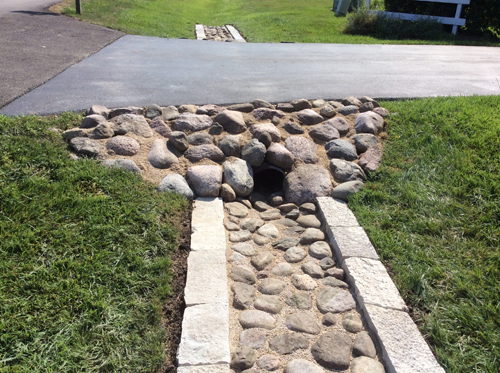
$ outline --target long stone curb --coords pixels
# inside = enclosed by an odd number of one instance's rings
[[[230,360],[229,339],[229,321],[228,296],[225,253],[226,249],[226,238],[223,224],[224,214],[222,198],[205,198],[196,198],[193,208],[192,219],[191,251],[188,257],[188,265],[185,298],[186,307],[182,324],[182,333],[177,355],[178,366],[177,373],[228,373]]]
[[[364,230],[358,223],[356,218],[345,202],[328,197],[320,197],[317,202],[325,226],[328,239],[335,252],[338,261],[344,269],[348,283],[355,289],[359,307],[367,319],[368,326],[377,338],[382,351],[382,357],[388,373],[445,373],[444,369],[439,365],[430,349],[407,312],[407,308],[397,289],[382,263]]]

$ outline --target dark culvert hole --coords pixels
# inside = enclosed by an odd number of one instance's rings
[[[254,191],[262,195],[267,197],[274,193],[282,191],[283,187],[283,182],[285,177],[285,173],[280,169],[276,167],[272,166],[264,166],[254,171]]]

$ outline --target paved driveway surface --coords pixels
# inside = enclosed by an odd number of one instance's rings
[[[302,98],[341,98],[348,95],[367,95],[378,98],[392,98],[500,94],[500,48],[449,46],[359,45],[325,44],[278,44],[226,43],[190,40],[166,39],[127,35],[88,58],[73,66],[47,83],[8,105],[0,112],[11,115],[34,113],[45,114],[69,110],[76,111],[82,110],[93,104],[101,104],[111,107],[130,105],[206,103],[224,104],[248,101],[257,97],[274,102]]]

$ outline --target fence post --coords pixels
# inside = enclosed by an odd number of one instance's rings
[[[76,4],[75,5],[76,9],[76,13],[81,15],[81,5],[80,0],[75,0]]]

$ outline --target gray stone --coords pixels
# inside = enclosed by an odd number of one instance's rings
[[[234,104],[227,107],[228,110],[232,111],[236,111],[248,113],[254,110],[254,106],[250,103],[242,103],[238,104]]]
[[[275,249],[282,250],[286,250],[298,244],[299,240],[297,238],[293,237],[285,237],[272,243],[272,247]]]
[[[363,103],[371,102],[375,107],[379,107],[379,105],[377,101],[372,98],[368,96],[363,96],[359,98],[360,102]]]
[[[307,256],[307,252],[301,248],[297,246],[295,246],[290,248],[285,252],[284,257],[285,260],[290,263],[296,263],[301,261]]]
[[[325,313],[322,319],[322,324],[326,326],[335,326],[338,320],[338,316],[336,314],[330,313]]]
[[[110,168],[115,168],[120,169],[131,172],[140,174],[142,171],[136,164],[133,160],[129,159],[109,159],[101,162],[102,165],[107,167]]]
[[[239,218],[243,218],[247,216],[249,212],[248,208],[246,206],[239,202],[230,202],[232,203],[227,203],[224,205],[225,209],[230,213],[228,214],[235,216]]]
[[[91,128],[72,128],[68,130],[67,130],[62,133],[62,136],[64,140],[69,142],[72,139],[78,137],[87,137],[92,133],[93,129]]]
[[[330,162],[330,169],[333,176],[336,181],[341,183],[345,182],[350,181],[360,180],[361,181],[365,179],[365,174],[361,167],[357,164],[339,159],[334,158]]]
[[[293,135],[303,134],[305,131],[301,126],[293,122],[286,122],[283,127],[284,129],[284,130]]]
[[[196,113],[197,114],[204,114],[209,116],[213,116],[216,115],[225,110],[225,108],[224,107],[211,104],[207,104],[197,108]]]
[[[273,371],[279,369],[281,365],[281,361],[280,360],[277,356],[271,355],[263,355],[257,360],[256,365],[260,368],[267,371]]]
[[[329,119],[329,120],[325,122],[325,124],[334,128],[338,131],[340,136],[342,137],[347,135],[349,131],[349,125],[347,121],[342,117],[336,117],[338,118]]]
[[[280,294],[286,287],[287,286],[286,282],[280,280],[269,278],[268,278],[261,281],[259,286],[258,287],[259,292],[263,294],[274,295]]]
[[[189,104],[179,105],[178,109],[180,113],[191,113],[193,114],[197,112],[198,106],[191,104]]]
[[[254,307],[258,310],[259,310],[273,314],[277,314],[281,312],[282,308],[282,306],[281,302],[277,296],[269,295],[260,295],[256,300],[254,304]]]
[[[229,256],[228,261],[229,262],[235,264],[242,264],[246,263],[246,257],[239,253],[233,253]]]
[[[343,183],[338,185],[333,189],[331,193],[331,197],[342,200],[343,201],[348,202],[348,197],[352,194],[359,192],[364,186],[364,182],[358,180],[356,181],[351,181]]]
[[[350,368],[351,373],[385,373],[384,367],[381,363],[376,360],[364,356],[362,357],[358,357],[354,359],[351,364],[351,370]]]
[[[300,213],[299,209],[295,209],[286,214],[285,217],[289,219],[295,220],[299,217]]]
[[[323,278],[324,276],[323,270],[322,270],[320,266],[313,262],[309,262],[302,264],[301,268],[304,273],[309,275],[313,278]]]
[[[239,231],[240,229],[239,225],[235,223],[229,221],[224,223],[224,226],[227,231]]]
[[[89,137],[93,139],[104,139],[112,137],[114,134],[114,126],[113,124],[109,122],[104,122],[106,123],[101,123],[96,127],[94,129],[90,135]]]
[[[334,139],[338,139],[340,136],[339,131],[333,126],[328,124],[328,121],[327,123],[314,126],[309,132],[309,135],[313,138],[320,141],[329,141]]]
[[[275,328],[276,324],[276,320],[268,313],[262,311],[256,310],[246,310],[241,313],[239,319],[241,325],[244,329],[259,328],[268,329],[270,330]]]
[[[106,118],[108,118],[110,111],[111,110],[102,105],[93,105],[86,111],[86,115],[88,116],[93,115],[95,114],[100,115]]]
[[[93,115],[89,115],[84,118],[81,122],[80,124],[80,128],[92,128],[96,127],[100,124],[103,124],[107,122],[107,120],[104,116],[100,115],[94,114]]]
[[[376,358],[376,350],[373,342],[367,331],[362,331],[358,333],[354,342],[353,351],[353,356],[366,356],[372,358]]]
[[[258,201],[266,202],[266,197],[261,194],[254,192],[249,197],[249,201],[253,204],[254,204]],[[251,206],[250,207],[251,209]]]
[[[308,203],[303,203],[299,208],[300,211],[305,214],[315,214],[316,212],[316,207],[314,203],[306,202]]]
[[[238,309],[246,309],[252,306],[255,296],[255,290],[253,286],[245,283],[239,282],[235,282],[231,288],[234,294],[233,302],[233,306]]]
[[[331,257],[326,257],[322,259],[321,259],[319,263],[319,266],[324,270],[326,270],[335,266],[336,263],[335,262]]]
[[[128,156],[132,156],[138,153],[140,149],[140,145],[135,139],[125,136],[115,136],[107,141],[106,144],[107,149],[112,150],[115,154],[119,155]]]
[[[272,207],[263,201],[256,201],[254,204],[254,209],[260,212],[266,211],[270,209]]]
[[[300,122],[305,125],[312,125],[317,124],[323,121],[324,119],[323,117],[311,109],[305,109],[298,112],[297,116]]]
[[[321,221],[314,215],[303,215],[296,219],[297,223],[303,227],[308,228],[320,228],[321,226]]]
[[[124,135],[131,132],[139,136],[148,138],[153,136],[153,133],[148,123],[142,115],[128,114],[123,114],[112,119],[115,124],[115,134],[120,135]]]
[[[315,165],[303,165],[298,167],[287,175],[284,181],[284,189],[287,201],[300,205],[306,202],[314,202],[317,197],[321,197],[329,195],[332,189],[332,186],[329,173],[323,167]]]
[[[249,102],[253,105],[254,109],[261,108],[268,108],[273,109],[274,107],[272,104],[264,100],[260,99],[256,99]]]
[[[279,210],[284,213],[287,213],[293,210],[298,208],[297,205],[296,205],[292,203],[285,203],[287,204],[283,204],[278,207]]]
[[[189,144],[194,146],[201,145],[205,145],[212,144],[213,146],[214,141],[213,137],[207,133],[203,132],[198,132],[200,133],[195,133],[189,136],[188,137],[188,142]]]
[[[353,114],[356,114],[358,111],[358,107],[354,105],[350,105],[339,108],[337,111],[339,115],[340,114],[346,116]]]
[[[250,131],[255,138],[259,138],[259,136],[265,133],[269,134],[270,135],[273,142],[277,142],[281,141],[281,135],[279,130],[274,124],[270,123],[258,123],[256,124],[255,124],[250,127]],[[262,109],[257,109],[260,110],[264,110]]]
[[[321,313],[325,313],[329,312],[336,313],[340,313],[348,311],[356,308],[356,304],[352,296],[348,291],[342,290],[335,288],[330,287],[326,287],[321,289],[317,296],[317,306]]]
[[[306,109],[310,109],[311,107],[311,106],[310,102],[306,99],[302,98],[303,99],[297,99],[290,102],[290,103],[292,106],[294,111],[300,111]]]
[[[220,124],[216,123],[214,123],[210,128],[208,133],[211,135],[221,135],[224,130],[224,129]]]
[[[274,259],[274,257],[272,253],[268,251],[264,251],[252,257],[251,262],[251,263],[256,269],[260,271],[267,267]]]
[[[240,137],[235,135],[226,135],[223,139],[219,141],[218,145],[219,147],[226,157],[234,156],[235,157],[239,157],[240,155]]]
[[[330,246],[327,242],[323,241],[317,241],[312,244],[309,248],[309,254],[313,257],[318,259],[322,259],[328,257],[332,257],[332,252]]]
[[[259,140],[258,141],[265,145],[266,149],[267,147],[268,149],[272,142],[272,138],[270,134],[266,132],[264,132],[255,137]]]
[[[321,280],[321,284],[325,286],[336,287],[342,288],[344,289],[348,289],[348,284],[334,277],[329,276]]]
[[[224,173],[224,179],[225,183],[229,184],[235,192],[237,196],[244,197],[249,195],[252,193],[254,185],[253,174],[252,168],[249,163],[241,159],[237,158],[232,158],[223,163]]]
[[[303,245],[309,245],[315,243],[313,242],[324,240],[325,236],[323,232],[321,230],[314,228],[307,228],[303,234],[299,242]]]
[[[274,208],[273,208],[260,213],[259,214],[260,218],[266,221],[279,219],[281,218],[281,214],[279,210]]]
[[[149,152],[147,156],[147,159],[152,166],[156,168],[163,169],[169,168],[171,165],[179,163],[178,158],[172,153],[168,149],[165,141],[160,139],[156,139],[153,143]]]
[[[357,106],[358,107],[362,105],[362,101],[357,98],[353,96],[349,96],[342,99],[341,103],[346,106],[351,105]]]
[[[219,162],[223,161],[225,157],[222,151],[216,146],[212,144],[202,145],[194,146],[188,149],[184,154],[185,158],[192,162],[197,162],[203,159],[209,159],[215,162]]]
[[[257,234],[257,235],[254,236],[254,241],[257,245],[262,246],[268,244],[270,242],[270,238],[262,236]]]
[[[379,115],[384,118],[388,116],[389,115],[389,111],[386,109],[381,107],[377,107],[373,109],[373,112]]]
[[[70,140],[70,145],[73,150],[80,155],[84,155],[92,157],[97,156],[102,148],[102,147],[98,142],[85,137],[75,137]]]
[[[286,112],[294,112],[293,105],[289,103],[279,103],[276,105],[276,109],[279,110]]]
[[[356,133],[369,133],[375,135],[379,134],[383,130],[384,122],[384,118],[375,112],[373,111],[369,111],[359,114],[356,118],[354,128],[356,131]]]
[[[327,368],[342,370],[348,369],[350,364],[350,359],[352,344],[351,338],[347,335],[343,333],[333,331],[324,334],[315,342],[311,348],[311,352],[315,360],[321,365]]]
[[[285,140],[285,145],[286,149],[292,153],[294,157],[300,159],[306,163],[309,164],[317,163],[318,160],[317,155],[317,145],[312,141],[304,137],[300,136],[292,136]]]
[[[231,368],[236,369],[242,370],[250,368],[254,365],[257,358],[257,354],[255,350],[249,347],[245,346],[241,346],[234,351],[231,357],[231,362],[230,364]]]
[[[181,152],[183,152],[188,149],[189,145],[188,141],[187,136],[184,132],[178,131],[174,131],[170,134],[168,142],[169,142],[173,147]]]
[[[234,242],[243,242],[248,241],[252,239],[252,236],[250,232],[245,230],[240,230],[242,231],[232,232],[229,235],[229,241]]]
[[[337,109],[344,106],[341,102],[335,101],[328,101],[328,104],[332,105],[335,109]]]
[[[357,333],[363,330],[363,326],[362,321],[360,315],[356,312],[350,312],[345,315],[344,315],[342,324],[345,330],[351,333]]]
[[[317,323],[315,316],[314,318],[305,313],[295,313],[288,316],[285,321],[285,325],[291,330],[293,331],[306,333],[316,335],[320,333],[321,329]]]
[[[282,263],[278,263],[271,271],[271,274],[277,276],[281,276],[281,277],[290,275],[295,271],[293,266],[288,263],[284,262],[280,262]]]
[[[325,276],[332,277],[337,278],[335,279],[343,280],[345,276],[344,271],[344,270],[334,267],[336,268],[331,268],[325,271]]]
[[[255,167],[260,166],[263,162],[265,158],[266,151],[266,147],[260,142],[256,139],[252,139],[245,145],[241,152],[241,156],[243,160],[247,161],[250,165]]]
[[[129,114],[142,115],[143,113],[143,109],[139,107],[136,107],[130,106],[128,107],[116,108],[109,111],[108,118],[111,119],[118,116],[125,114]]]
[[[255,273],[254,273],[250,267],[239,265],[241,266],[233,266],[231,267],[231,271],[229,276],[233,281],[240,282],[251,285],[255,284],[256,280],[256,278]]]
[[[232,223],[238,224],[240,223],[240,219],[237,217],[232,215],[228,215],[227,217],[229,221],[234,222]]]
[[[274,351],[281,355],[285,355],[290,354],[299,349],[305,349],[309,348],[309,340],[304,336],[300,334],[296,333],[289,333],[276,336],[269,341],[269,348]]]
[[[357,153],[355,147],[349,142],[345,140],[337,139],[329,142],[324,146],[327,152],[328,157],[333,158],[337,158],[344,159],[348,161],[357,160]]]
[[[276,166],[286,170],[291,169],[293,165],[295,160],[295,156],[287,149],[282,145],[278,143],[274,143],[266,150],[266,158],[268,162]]]
[[[351,137],[352,141],[353,140],[358,154],[364,153],[365,152],[370,148],[378,144],[379,143],[379,139],[374,135],[370,134],[357,134]]]
[[[242,219],[241,225],[240,225],[242,229],[247,230],[253,233],[254,232],[259,228],[263,226],[265,222],[261,219],[257,218],[247,218],[243,220]]]
[[[372,102],[364,102],[359,108],[359,112],[361,113],[373,110],[375,106],[374,105]]]
[[[278,238],[280,235],[279,231],[276,227],[275,225],[269,223],[264,225],[257,230],[257,233],[265,237],[272,238]]]
[[[286,218],[276,221],[278,222],[276,223],[287,227],[295,227],[299,225],[293,220]],[[300,228],[302,228],[301,226]]]
[[[257,349],[264,347],[267,335],[266,331],[259,329],[247,329],[240,333],[239,340],[240,346],[246,346]]]
[[[312,299],[311,295],[307,292],[294,292],[285,300],[286,304],[294,308],[306,310],[312,308]]]
[[[321,107],[320,111],[320,115],[321,115],[324,117],[330,118],[334,117],[337,113],[337,112],[333,106],[329,104],[325,104],[325,105]]]
[[[358,164],[366,173],[374,172],[380,167],[382,159],[383,154],[382,149],[378,146],[374,146],[369,148],[365,153],[361,155]]]
[[[313,363],[306,360],[300,359],[294,359],[288,363],[283,373],[325,373],[325,371],[320,367]]]
[[[168,106],[162,109],[162,116],[163,120],[168,121],[176,119],[179,117],[179,113],[178,109],[174,106],[170,105],[172,106]]]
[[[212,126],[213,122],[209,116],[205,115],[200,115],[189,113],[182,113],[172,124],[172,128],[174,131],[193,132],[201,131],[208,128]]]
[[[160,183],[158,190],[162,192],[173,192],[179,194],[183,196],[189,200],[192,200],[194,197],[193,191],[192,191],[187,182],[183,176],[179,174],[170,174],[164,177]]]
[[[323,99],[316,99],[312,101],[311,104],[313,108],[319,108],[323,107],[326,103],[327,102]]]
[[[221,185],[220,196],[223,198],[224,202],[232,202],[236,200],[236,194],[233,189],[229,184],[225,183],[224,183]]]
[[[218,197],[222,181],[222,168],[217,165],[202,165],[198,166],[193,166],[188,169],[186,173],[186,179],[193,189],[197,196],[204,197]]]
[[[225,130],[230,133],[237,134],[245,132],[247,128],[242,114],[240,111],[225,110],[219,114],[213,120],[221,125],[222,125]]]
[[[161,107],[155,104],[152,104],[146,108],[144,115],[147,118],[152,119],[156,117],[161,115],[162,111]]]
[[[310,276],[306,274],[302,275],[295,274],[291,276],[292,284],[299,290],[313,290],[317,287],[317,283]]]
[[[253,110],[252,114],[256,120],[261,121],[265,120],[269,120],[275,117],[281,118],[285,115],[283,112],[269,108],[255,108],[257,109]]]
[[[172,131],[168,125],[163,121],[162,117],[158,116],[153,119],[150,123],[150,127],[154,129],[155,132],[166,138],[169,138],[172,132]]]
[[[231,245],[231,249],[237,252],[246,256],[253,256],[257,254],[257,249],[252,246],[251,244],[247,243],[236,243],[238,244]]]

